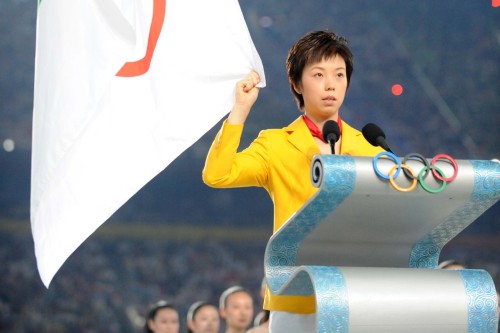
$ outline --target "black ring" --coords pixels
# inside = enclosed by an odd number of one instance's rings
[[[427,167],[425,173],[422,178],[426,178],[430,170],[428,161],[423,155],[416,153],[408,153],[404,158],[402,164],[408,164],[406,163],[409,159],[413,159],[413,160],[417,159],[423,162],[424,166],[424,168]],[[418,176],[414,176],[406,169],[402,169],[408,179],[418,179]]]

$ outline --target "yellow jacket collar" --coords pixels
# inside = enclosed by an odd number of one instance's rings
[[[283,129],[288,133],[288,141],[300,151],[306,155],[308,159],[312,160],[313,156],[320,153],[319,149],[316,144],[309,130],[301,115],[296,120]]]

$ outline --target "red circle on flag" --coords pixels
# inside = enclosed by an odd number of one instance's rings
[[[392,94],[396,96],[398,96],[402,94],[403,93],[403,89],[402,85],[398,84],[394,84],[392,87]]]

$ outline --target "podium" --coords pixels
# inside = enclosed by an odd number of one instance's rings
[[[411,192],[401,192],[375,172],[375,167],[381,173],[389,175],[395,162],[385,158],[360,157],[329,155],[316,155],[311,166],[311,182],[320,189],[270,239],[265,250],[265,271],[267,283],[271,293],[282,295],[313,295],[316,300],[316,332],[363,333],[422,333],[498,332],[498,300],[493,280],[485,270],[477,269],[447,270],[437,269],[440,252],[445,245],[500,199],[500,163],[480,160],[457,160],[455,167],[446,160],[438,159],[433,163],[443,174],[428,172],[423,186],[418,182]],[[401,189],[408,189],[414,181],[392,170],[392,181]],[[406,165],[418,175],[424,167],[422,161],[409,159]],[[455,179],[443,185],[442,177],[456,173]]]

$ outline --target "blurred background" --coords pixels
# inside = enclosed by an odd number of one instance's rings
[[[183,327],[187,307],[196,300],[203,299],[216,303],[221,292],[231,285],[238,284],[249,288],[255,296],[256,310],[260,307],[259,290],[263,272],[263,257],[266,244],[272,230],[272,204],[264,190],[255,188],[224,190],[210,189],[201,182],[201,172],[209,146],[220,124],[216,126],[135,195],[81,246],[68,260],[57,274],[48,290],[43,285],[37,272],[29,219],[31,132],[36,21],[36,0],[1,0],[0,6],[0,182],[0,332],[140,332],[147,305],[162,298],[174,302],[179,308]],[[299,115],[287,81],[284,62],[288,50],[299,37],[311,30],[328,29],[347,37],[355,58],[355,68],[341,115],[348,122],[359,130],[370,121],[384,129],[389,145],[400,157],[412,151],[431,158],[438,153],[447,153],[458,159],[500,159],[500,8],[493,8],[490,0],[392,1],[286,0],[241,0],[240,3],[255,44],[264,64],[267,82],[247,122],[242,145],[247,145],[262,129],[285,126]],[[497,203],[444,248],[441,258],[458,260],[469,267],[488,270],[500,289],[500,207]],[[401,95],[393,91],[394,84],[403,87]]]

